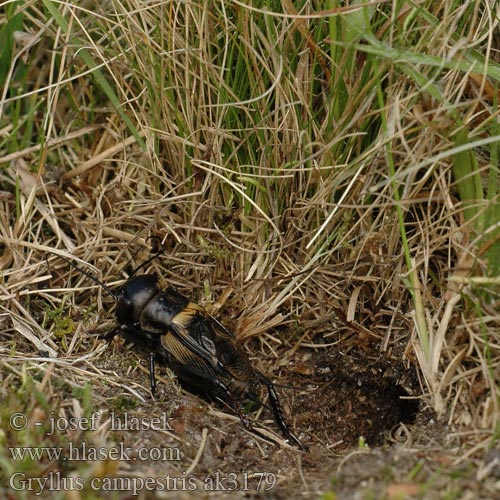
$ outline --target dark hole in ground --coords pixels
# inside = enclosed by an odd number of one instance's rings
[[[296,429],[308,430],[312,440],[324,445],[333,445],[337,448],[357,446],[361,435],[370,446],[376,446],[382,444],[392,430],[401,423],[408,424],[414,423],[419,409],[418,400],[412,399],[406,387],[410,387],[412,394],[416,383],[414,372],[397,361],[391,361],[383,358],[367,360],[364,354],[352,353],[348,356],[336,352],[321,356],[307,378],[307,390],[302,392],[294,402],[294,408],[299,409],[296,421]]]
[[[380,446],[400,423],[414,424],[419,412],[419,400],[411,398],[418,395],[418,383],[414,370],[402,363],[401,358],[388,359],[378,353],[374,356],[352,348],[348,356],[339,351],[331,351],[320,354],[303,352],[283,371],[276,381],[281,402],[286,409],[285,418],[292,430],[306,446],[316,445],[333,449],[335,453],[358,446],[361,435],[369,446]],[[267,419],[270,426],[277,434],[281,434],[271,412],[268,408],[260,418]],[[142,347],[144,359],[148,359],[150,350],[135,343],[134,348]],[[207,394],[187,388],[189,392],[208,400]],[[158,369],[168,364],[165,359],[158,355]],[[233,413],[227,406],[212,402],[215,407]],[[249,418],[255,417],[251,411]]]
[[[400,422],[406,424],[414,424],[416,420],[419,409],[419,405],[417,400],[411,398],[407,391],[401,386],[395,386],[398,390],[399,398],[399,402]]]

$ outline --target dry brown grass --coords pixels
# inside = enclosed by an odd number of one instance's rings
[[[170,283],[230,324],[261,370],[286,377],[287,370],[311,374],[330,352],[356,353],[361,366],[376,358],[400,370],[394,378],[445,424],[453,464],[485,457],[499,433],[500,324],[496,251],[499,247],[498,152],[498,7],[496,2],[444,2],[439,7],[419,1],[422,11],[405,7],[395,11],[384,1],[371,10],[375,40],[357,44],[355,53],[340,45],[336,53],[328,43],[335,34],[325,17],[295,18],[287,1],[284,17],[263,15],[238,3],[147,3],[126,1],[51,4],[62,18],[50,17],[46,2],[18,5],[26,38],[17,38],[0,102],[0,292],[3,425],[15,410],[47,413],[52,406],[63,416],[108,409],[118,395],[139,401],[139,412],[178,411],[170,397],[197,414],[198,400],[180,392],[172,378],[164,379],[162,398],[150,408],[147,377],[139,368],[145,359],[122,344],[102,342],[91,334],[111,329],[113,300],[85,277],[70,269],[58,254],[80,263],[109,285],[119,285],[125,265],[141,263],[149,254],[149,236],[160,236],[168,252],[151,267]],[[179,431],[160,438],[181,446],[184,463],[168,465],[174,470],[219,467],[209,432],[225,433],[225,418],[216,413],[201,433],[187,431],[184,417],[179,416]],[[119,465],[97,462],[73,470],[87,478],[117,474]],[[315,442],[317,428],[301,429],[312,444],[334,450],[335,434]],[[88,439],[97,446],[112,439],[104,422]],[[135,473],[147,477],[158,463],[136,468],[121,464],[120,474]],[[113,88],[111,96],[89,68],[89,56]],[[46,439],[32,428],[25,439],[40,447]],[[92,399],[83,404],[81,390],[87,381],[92,384]],[[19,444],[15,434],[4,428],[3,441]],[[306,1],[301,14],[322,10]],[[149,447],[161,437],[141,436]],[[25,406],[15,403],[15,390],[25,398]],[[291,450],[279,460],[299,460]],[[262,443],[256,445],[264,457],[269,452]],[[308,493],[324,491],[325,483]],[[319,472],[326,481],[330,470]],[[415,372],[420,385],[411,383]]]

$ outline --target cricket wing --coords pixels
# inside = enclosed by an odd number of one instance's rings
[[[161,337],[161,343],[164,349],[170,353],[180,365],[194,368],[199,371],[199,372],[216,376],[218,372],[217,367],[217,359],[215,364],[200,356],[188,347],[172,332],[169,332]]]
[[[230,341],[231,342],[235,340],[234,334],[230,331],[221,323],[217,319],[205,312],[207,323],[208,321],[213,332],[218,339]]]
[[[203,360],[205,366],[210,367],[211,372],[214,370],[219,373],[225,372],[224,367],[218,358],[209,321],[204,315],[204,310],[195,304],[189,303],[183,310],[174,317],[169,327],[169,332],[171,336],[167,336],[162,337],[162,343],[164,338],[169,342],[172,337],[188,351],[200,359],[200,364]],[[177,353],[181,353],[177,344],[172,344]],[[188,354],[184,351],[183,355],[185,358]],[[164,347],[175,355],[171,350],[164,346]]]

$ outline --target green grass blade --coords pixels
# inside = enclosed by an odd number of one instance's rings
[[[97,67],[98,65],[93,58],[83,42],[77,38],[72,38],[71,44],[83,46],[78,50],[78,54],[89,69],[93,70],[91,74],[100,88],[101,88],[110,101],[125,124],[143,150],[147,149],[145,143],[129,116],[125,112],[121,102],[110,84],[101,70]],[[56,21],[64,33],[68,34],[69,29],[69,25],[66,19],[57,8],[56,3],[50,0],[42,0],[45,6]]]

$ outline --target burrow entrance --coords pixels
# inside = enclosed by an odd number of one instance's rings
[[[308,360],[304,360],[289,368],[295,381],[300,375],[302,391],[294,398],[293,406],[296,415],[295,424],[296,429],[308,430],[312,442],[337,449],[350,448],[358,445],[361,435],[369,446],[381,445],[387,437],[400,423],[413,424],[419,411],[417,379],[413,369],[404,366],[401,362],[388,360],[382,357],[367,359],[366,354],[355,350],[346,355],[338,351],[319,355],[312,353]]]

